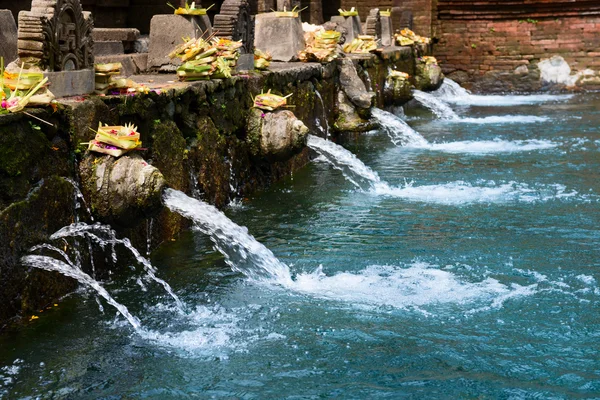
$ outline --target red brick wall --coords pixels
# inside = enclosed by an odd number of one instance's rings
[[[434,31],[435,25],[437,0],[403,0],[401,1],[397,1],[398,7],[403,11],[411,11],[413,15],[413,31],[420,35],[430,37],[434,36]],[[405,27],[399,27],[400,29]]]
[[[486,76],[491,79],[511,78],[517,67],[524,65],[535,73],[537,63],[542,59],[558,55],[562,56],[570,65],[573,73],[589,68],[600,71],[600,16],[596,17],[571,17],[536,20],[439,20],[439,43],[434,47],[434,52],[446,74],[455,74],[459,71],[467,72],[471,81],[485,80]],[[510,86],[504,89],[518,89]]]

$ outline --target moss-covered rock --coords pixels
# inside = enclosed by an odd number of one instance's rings
[[[432,63],[428,64],[428,63],[422,61],[418,61],[416,67],[415,83],[415,87],[420,90],[427,91],[432,91],[438,89],[441,85],[443,81],[443,74],[441,69],[439,65]]]
[[[12,118],[12,122],[2,123],[8,119],[2,116],[0,120],[0,210],[4,208],[13,202],[23,199],[41,179],[54,175],[67,175],[70,171],[70,159],[66,141],[61,135],[53,133],[45,126],[39,125],[31,119],[27,120],[19,115]]]
[[[107,155],[100,156],[90,153],[85,156],[80,165],[81,178],[84,183],[83,192],[92,208],[95,217],[102,221],[116,226],[125,227],[135,225],[144,219],[156,215],[160,210],[162,203],[162,193],[166,185],[165,179],[159,170],[149,164],[138,154],[127,155],[117,158]]]
[[[47,241],[49,236],[62,227],[74,222],[75,208],[75,195],[73,185],[62,178],[55,176],[42,180],[26,199],[14,203],[0,212],[0,329],[10,318],[20,314],[26,315],[57,299],[77,286],[73,280],[54,273],[28,270],[19,263],[19,259],[33,246]]]
[[[304,123],[296,118],[293,112],[286,110],[279,110],[272,112],[264,112],[258,109],[253,109],[248,119],[247,132],[247,139],[253,156],[258,156],[263,157],[269,160],[280,161],[288,159],[293,155],[299,153],[306,145],[308,130]]]

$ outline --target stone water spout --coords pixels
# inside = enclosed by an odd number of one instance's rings
[[[126,226],[134,224],[160,210],[162,193],[166,185],[165,178],[158,169],[150,165],[140,156],[135,154],[123,156],[117,159],[110,156],[100,156],[91,155],[85,158],[80,165],[81,178],[83,185],[82,190],[91,207],[99,218],[104,221],[121,226]]]

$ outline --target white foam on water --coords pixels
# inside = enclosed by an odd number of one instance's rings
[[[484,124],[513,124],[518,123],[523,124],[544,122],[549,120],[551,118],[545,117],[526,115],[504,115],[502,116],[491,116],[478,118],[472,117],[466,118],[448,119],[449,122],[456,123]]]
[[[412,148],[420,148],[435,151],[439,151],[449,153],[488,154],[493,153],[506,153],[521,152],[539,150],[543,150],[557,147],[560,144],[545,140],[523,140],[509,141],[497,139],[485,141],[461,141],[440,143],[414,144],[407,144],[406,146]]]
[[[507,285],[489,277],[477,282],[470,282],[453,273],[423,262],[415,262],[405,267],[372,265],[359,272],[342,272],[329,276],[324,274],[321,267],[314,272],[298,275],[291,289],[311,296],[350,303],[357,305],[419,310],[428,314],[436,312],[438,305],[478,305],[477,310],[500,308],[507,300],[517,297],[529,295],[535,292],[536,283],[527,287],[515,284]]]
[[[411,201],[447,205],[466,205],[480,203],[500,203],[523,202],[530,203],[575,197],[579,194],[574,191],[568,191],[564,185],[541,185],[533,187],[523,183],[511,182],[497,184],[493,181],[479,182],[477,186],[463,181],[457,181],[444,184],[414,186],[414,182],[401,187],[394,187],[384,184],[377,184],[372,192],[378,195],[396,197]]]
[[[441,87],[432,93],[436,97],[444,101],[461,105],[484,106],[508,106],[534,104],[547,102],[564,101],[571,99],[574,95],[550,95],[546,94],[526,95],[474,95],[463,88],[457,83],[446,77]]]
[[[218,307],[212,309],[205,306],[198,306],[184,317],[187,326],[184,330],[176,329],[172,331],[161,331],[143,328],[139,331],[139,335],[144,339],[164,349],[182,351],[184,356],[216,357],[225,358],[232,349],[244,347],[244,341],[238,342],[233,339],[240,331],[238,324],[239,319],[235,314]]]

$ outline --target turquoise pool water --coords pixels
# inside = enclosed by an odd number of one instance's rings
[[[144,329],[137,334],[109,305],[97,302],[94,293],[81,289],[17,333],[0,336],[0,397],[58,399],[175,399],[184,398],[300,399],[327,398],[557,399],[600,398],[600,95],[588,94],[530,102],[520,99],[512,106],[473,101],[474,105],[450,104],[460,119],[440,120],[419,105],[406,108],[406,119],[428,142],[396,148],[384,132],[374,132],[340,143],[380,176],[388,189],[357,189],[342,173],[320,158],[278,185],[231,206],[225,213],[273,252],[290,270],[293,280],[284,284],[278,279],[256,281],[232,270],[205,235],[193,231],[157,251],[150,260],[187,306],[183,314],[160,286],[147,284],[145,292],[129,274],[117,275],[104,280],[104,286],[140,320]]]

